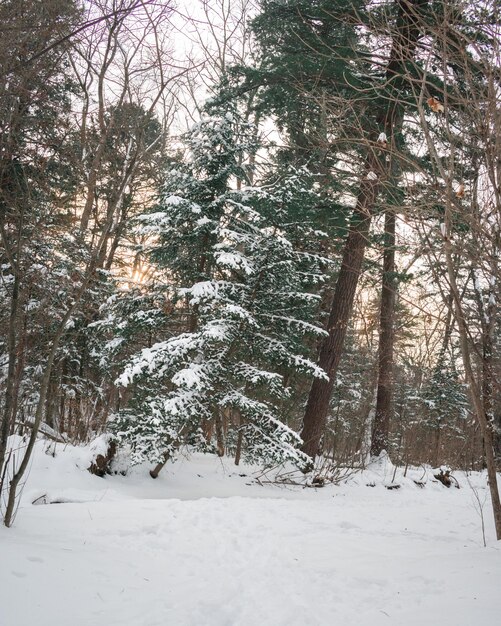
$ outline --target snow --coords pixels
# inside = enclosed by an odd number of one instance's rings
[[[213,281],[203,281],[194,284],[192,287],[179,289],[179,293],[183,296],[190,295],[191,297],[190,304],[198,304],[202,300],[208,298],[218,298],[218,284]]]
[[[146,467],[136,468],[130,475],[99,478],[85,471],[90,449],[39,442],[14,528],[0,528],[0,625],[5,626],[93,626],[100,623],[109,626],[328,626],[434,626],[493,626],[499,623],[498,587],[501,574],[500,544],[496,544],[488,502],[484,511],[487,530],[487,548],[482,547],[481,523],[466,477],[457,474],[462,489],[448,489],[432,481],[432,472],[412,470],[405,479],[384,457],[363,473],[353,474],[341,486],[330,485],[318,490],[256,483],[252,475],[256,468],[239,467],[213,456],[194,455],[167,466],[156,481],[149,478]],[[485,475],[473,474],[468,479],[482,495],[486,493]],[[61,504],[34,506],[30,503],[41,496]],[[424,477],[429,482],[420,489],[411,478]],[[385,484],[400,483],[399,490],[387,490]]]
[[[110,444],[113,438],[110,434],[102,434],[92,441],[88,446],[89,454],[87,461],[83,459],[86,457],[81,457],[81,462],[78,464],[83,466],[84,469],[88,467],[96,458],[97,456],[101,455],[104,457],[107,455]],[[85,448],[81,449],[85,451]]]
[[[192,363],[187,367],[177,372],[171,379],[173,384],[177,386],[183,386],[189,388],[200,388],[202,381],[204,367],[196,363]]]
[[[231,269],[236,270],[242,270],[248,275],[253,274],[254,270],[252,265],[243,255],[238,252],[216,252],[214,256],[218,265]]]

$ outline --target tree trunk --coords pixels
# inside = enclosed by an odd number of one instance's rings
[[[495,424],[494,437],[494,449],[497,468],[499,472],[501,469],[501,411],[499,411],[496,416]]]
[[[318,365],[329,374],[329,380],[316,378],[313,382],[308,398],[301,435],[303,442],[303,451],[313,459],[319,452],[320,442],[325,428],[329,404],[343,347],[347,329],[347,325],[351,315],[354,298],[363,261],[371,220],[371,214],[365,210],[367,206],[372,208],[377,190],[373,181],[366,181],[367,185],[360,198],[344,249],[343,260],[336,285],[333,302],[328,324],[329,335],[321,344]]]
[[[6,460],[8,438],[15,420],[14,409],[17,403],[16,388],[16,367],[18,359],[17,349],[18,333],[18,316],[20,304],[21,270],[20,266],[21,260],[22,233],[24,216],[24,208],[21,208],[19,216],[16,251],[11,250],[4,228],[3,221],[0,225],[2,243],[8,260],[11,266],[14,277],[10,307],[7,337],[8,357],[8,362],[4,409],[2,417],[0,440],[0,474],[3,475],[3,467]],[[0,478],[0,491],[4,488],[3,482]]]
[[[8,334],[8,363],[7,378],[4,410],[2,420],[0,446],[0,471],[1,473],[5,460],[7,445],[7,441],[11,431],[11,427],[13,420],[12,410],[14,403],[14,390],[16,363],[16,336],[17,314],[19,299],[19,280],[18,271],[15,270],[10,312]],[[4,486],[0,482],[0,487]]]
[[[163,461],[158,463],[149,473],[151,477],[151,478],[156,479],[163,468],[167,462],[171,457],[171,455],[167,453],[166,453]]]
[[[243,432],[239,430],[236,449],[235,456],[235,465],[237,466],[240,464],[242,447],[243,441]]]
[[[238,432],[237,443],[235,453],[235,458],[234,462],[237,467],[240,463],[243,444],[243,420],[240,411],[238,413],[238,424],[239,428]]]
[[[216,443],[217,454],[219,457],[223,457],[225,453],[224,421],[225,416],[219,411],[217,411],[215,417]]]
[[[376,407],[370,452],[372,456],[379,456],[383,450],[388,450],[389,438],[389,430],[393,409],[393,359],[394,337],[394,326],[396,295],[395,264],[395,228],[396,220],[395,213],[391,210],[387,210],[385,217],[385,235],[380,320],[380,328],[378,362],[378,378]]]
[[[75,305],[69,308],[62,321],[54,338],[45,366],[45,371],[42,378],[35,416],[29,441],[21,462],[18,468],[15,472],[10,482],[6,510],[4,517],[4,526],[11,527],[14,517],[17,499],[17,491],[19,484],[27,470],[36,441],[41,422],[42,422],[54,359],[61,339],[64,333],[65,327],[74,309]]]
[[[473,370],[468,329],[454,270],[452,258],[452,246],[450,237],[452,218],[452,207],[449,197],[446,203],[446,209],[444,217],[444,246],[448,276],[454,301],[454,313],[459,333],[461,351],[466,380],[471,400],[483,438],[486,465],[497,539],[501,541],[501,501],[497,482],[496,465],[494,451],[494,425],[492,420],[485,410],[485,400],[482,396],[482,386],[478,384]]]
[[[496,305],[493,299],[493,294],[489,294],[489,301],[485,307],[484,324],[482,342],[482,394],[483,406],[487,421],[491,426],[493,441],[494,454],[496,465],[499,460],[499,454],[500,434],[497,428],[494,412],[493,392],[494,370],[494,362],[493,364],[496,317]]]

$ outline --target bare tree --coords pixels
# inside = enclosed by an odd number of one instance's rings
[[[496,426],[492,409],[492,364],[494,333],[499,317],[499,306],[501,207],[500,182],[500,153],[501,112],[499,106],[501,57],[500,52],[499,10],[492,12],[492,20],[477,19],[488,6],[493,9],[492,3],[486,2],[467,16],[457,11],[453,3],[445,4],[443,14],[436,16],[436,27],[432,32],[433,43],[430,47],[429,62],[440,58],[443,84],[439,90],[427,71],[423,72],[419,93],[418,106],[421,126],[432,166],[427,182],[443,208],[443,219],[440,229],[442,245],[435,253],[438,262],[442,257],[451,298],[450,305],[458,331],[464,374],[474,412],[482,435],[497,537],[501,540],[501,505],[497,481],[495,457]],[[468,268],[464,280],[473,282],[476,309],[468,305],[457,268],[457,259]],[[471,21],[476,22],[476,36],[466,27]],[[481,338],[479,351],[475,339],[477,331]],[[478,359],[480,367],[474,365]]]

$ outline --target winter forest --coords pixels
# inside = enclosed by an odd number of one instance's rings
[[[0,559],[0,622],[1,626],[179,625],[184,626],[424,626],[498,625],[501,553],[501,4],[493,0],[0,0]]]

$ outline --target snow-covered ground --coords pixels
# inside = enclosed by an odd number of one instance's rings
[[[55,457],[45,454],[40,442],[14,528],[0,530],[0,626],[426,626],[497,626],[500,622],[501,544],[495,542],[488,497],[484,507],[487,547],[483,547],[481,520],[475,506],[476,498],[465,477],[457,475],[462,489],[448,489],[430,480],[422,489],[411,480],[422,476],[421,470],[404,479],[399,471],[395,477],[400,489],[386,490],[394,475],[384,462],[338,486],[330,485],[317,490],[254,483],[250,468],[236,467],[211,456],[195,456],[166,467],[155,482],[142,467],[128,476],[98,478],[85,471],[87,450],[58,446]],[[477,474],[470,478],[482,502],[487,493],[484,477]],[[37,506],[30,503],[37,498],[39,502],[61,502]]]

